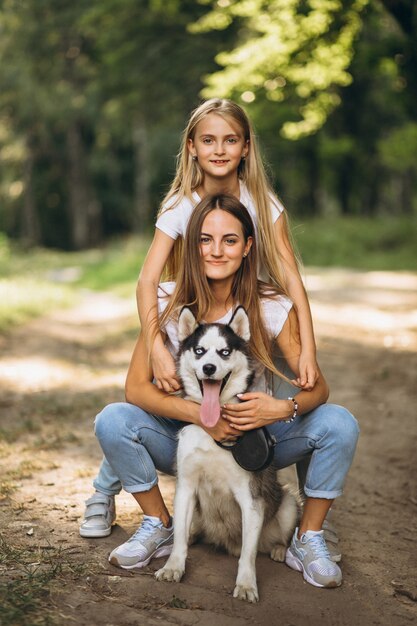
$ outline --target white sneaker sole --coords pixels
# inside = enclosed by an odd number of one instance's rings
[[[165,546],[158,549],[144,561],[129,565],[125,565],[119,562],[117,556],[109,557],[109,562],[114,566],[128,570],[140,569],[148,565],[150,561],[154,558],[159,558],[165,556],[169,556],[172,551],[173,545],[168,545],[170,546]]]
[[[306,571],[303,566],[302,562],[288,549],[287,550],[285,559],[285,563],[292,569],[303,573],[303,578],[310,584],[316,587],[323,588],[334,588],[340,586],[342,582],[333,581],[329,581],[329,583],[325,585],[319,583],[312,579]]]
[[[110,535],[112,531],[112,526],[109,527],[104,529],[84,529],[80,526],[79,532],[80,536],[84,538],[101,538],[106,537]]]

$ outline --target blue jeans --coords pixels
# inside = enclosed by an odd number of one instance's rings
[[[156,469],[174,476],[178,432],[186,423],[149,414],[136,406],[126,403],[109,404],[95,419],[95,432],[105,455],[94,485],[97,490],[108,495],[116,495],[122,488],[129,493],[147,491],[158,483]],[[333,499],[341,495],[346,476],[353,459],[359,432],[357,421],[346,409],[337,405],[325,404],[289,423],[278,421],[267,428],[277,439],[274,458],[275,468],[281,469],[295,463],[308,464],[305,480],[304,491],[307,496],[319,498]]]

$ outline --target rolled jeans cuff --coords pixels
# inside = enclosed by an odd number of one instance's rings
[[[343,492],[342,490],[326,491],[321,491],[309,489],[308,487],[304,486],[304,492],[307,497],[325,499],[334,499],[341,496]]]
[[[148,483],[142,483],[134,485],[123,485],[123,489],[128,493],[133,494],[148,491],[158,484],[158,478],[157,476],[154,480]]]
[[[119,494],[120,493],[120,489],[116,489],[112,490],[101,486],[97,479],[98,477],[93,481],[93,486],[95,490],[108,496],[115,496]]]

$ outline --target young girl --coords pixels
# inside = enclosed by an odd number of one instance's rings
[[[288,237],[285,211],[268,184],[251,124],[242,108],[229,100],[213,99],[205,102],[193,112],[184,132],[177,173],[170,190],[165,198],[157,221],[155,234],[140,275],[137,292],[138,309],[156,383],[159,389],[172,393],[179,390],[180,385],[176,375],[174,359],[166,348],[157,324],[157,289],[165,267],[167,279],[176,280],[182,249],[182,243],[190,217],[199,201],[210,194],[227,192],[237,198],[248,210],[254,222],[258,247],[258,272],[260,277],[276,286],[291,299],[297,312],[301,336],[300,372],[296,384],[307,391],[313,388],[318,376],[313,331],[309,305]],[[115,515],[114,498],[108,497],[115,492],[112,488],[102,492],[98,492],[86,501],[85,519],[79,528],[82,537],[103,537],[110,534]],[[107,476],[106,485],[118,484],[117,479],[104,460]],[[284,386],[279,389],[280,396],[288,397],[293,390]]]
[[[157,386],[168,392],[177,391],[179,387],[173,359],[165,347],[161,335],[153,333],[157,326],[156,305],[157,289],[165,267],[166,278],[176,280],[182,242],[190,216],[196,204],[209,194],[228,193],[238,198],[249,211],[255,224],[259,255],[259,277],[280,287],[292,300],[298,315],[301,339],[300,374],[296,384],[307,390],[313,388],[318,376],[315,344],[309,304],[289,239],[284,208],[269,186],[250,121],[241,107],[229,100],[211,99],[200,105],[192,114],[183,135],[176,176],[164,200],[157,220],[154,238],[142,268],[137,289],[137,298],[139,314],[151,358],[151,362]]]
[[[169,554],[173,544],[173,523],[158,487],[157,469],[173,475],[178,432],[187,422],[200,425],[217,441],[235,439],[244,431],[265,425],[277,439],[274,461],[276,468],[286,467],[301,459],[310,459],[305,489],[306,497],[302,517],[286,556],[287,565],[302,573],[307,582],[320,587],[334,587],[341,584],[341,570],[330,558],[323,535],[322,524],[333,499],[341,494],[345,477],[352,461],[358,434],[356,420],[342,407],[325,404],[328,394],[327,385],[319,369],[316,384],[311,391],[300,390],[293,399],[281,400],[259,391],[243,394],[241,405],[226,405],[216,427],[210,428],[201,425],[199,405],[161,390],[154,383],[143,332],[141,332],[133,353],[126,383],[126,403],[109,404],[96,418],[96,433],[109,466],[127,492],[132,493],[144,513],[143,523],[129,540],[111,552],[109,559],[113,565],[132,570],[146,566],[151,559]],[[192,213],[185,240],[185,252],[176,283],[165,283],[160,286],[158,308],[161,334],[174,354],[178,345],[177,315],[185,304],[191,308],[198,321],[228,323],[237,305],[242,304],[248,312],[252,334],[250,345],[252,352],[266,367],[273,369],[271,358],[271,343],[276,342],[295,376],[299,376],[298,363],[300,350],[298,322],[291,303],[276,286],[257,281],[256,237],[249,214],[239,201],[231,196],[218,195],[204,199]],[[107,479],[105,472],[97,478],[97,487]]]

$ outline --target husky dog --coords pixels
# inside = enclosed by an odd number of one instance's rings
[[[190,535],[224,548],[233,556],[240,556],[236,583],[233,596],[251,602],[258,602],[255,562],[257,551],[268,552],[273,560],[282,561],[299,517],[299,501],[295,495],[277,482],[275,470],[271,468],[258,472],[249,472],[238,466],[230,452],[218,446],[210,435],[197,425],[189,425],[180,430],[177,457],[177,482],[174,508],[175,512],[174,546],[166,565],[155,573],[157,580],[180,581],[185,571],[185,563]],[[250,336],[249,321],[244,307],[237,308],[229,324],[198,324],[190,310],[185,306],[179,317],[179,341],[178,367],[186,397],[201,404],[201,419],[203,426],[214,427],[220,417],[221,405],[238,401],[236,394],[245,392],[252,385],[256,372],[247,345]]]

